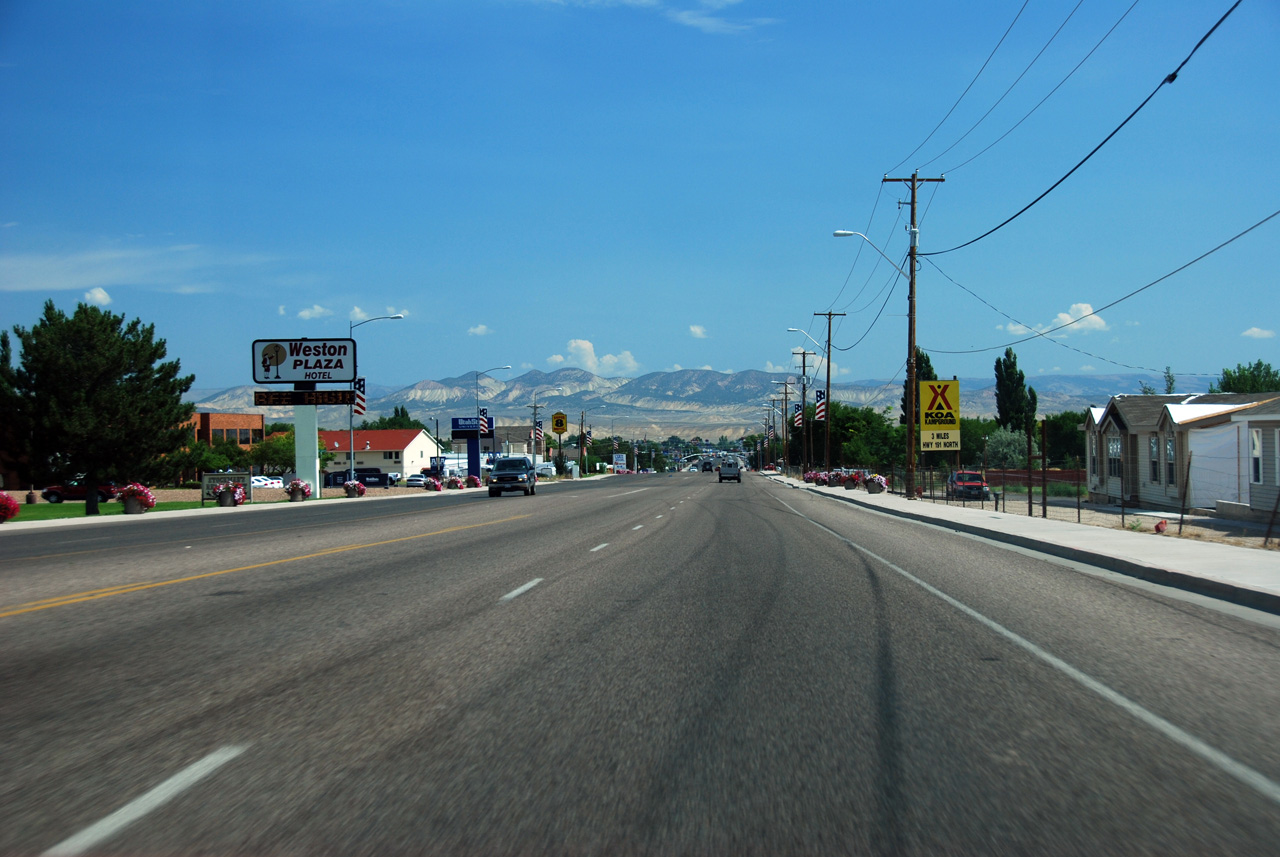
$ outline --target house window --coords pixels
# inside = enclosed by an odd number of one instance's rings
[[[394,455],[391,451],[383,452],[383,456],[384,460],[392,460]]]
[[[263,429],[251,429],[251,438],[253,443],[257,443],[263,441]]]
[[[1250,429],[1250,479],[1253,484],[1261,484],[1263,480],[1262,473],[1262,429]]]
[[[1168,485],[1173,486],[1177,484],[1176,472],[1177,468],[1176,443],[1176,437],[1174,433],[1170,432],[1165,436],[1165,449],[1166,481]]]
[[[238,430],[240,444],[245,445],[251,443],[251,432],[249,428],[242,428]]]
[[[1107,454],[1108,458],[1107,467],[1109,477],[1121,478],[1123,476],[1121,455],[1122,453],[1122,438],[1117,434],[1109,434],[1106,439],[1107,443]]]
[[[1149,437],[1149,466],[1150,482],[1154,484],[1160,484],[1160,447],[1158,435],[1153,433]]]

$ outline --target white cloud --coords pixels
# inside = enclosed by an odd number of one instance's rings
[[[778,365],[774,364],[770,361],[766,361],[763,371],[770,373],[792,373],[793,371],[792,367],[788,365]]]
[[[334,314],[332,310],[314,304],[312,307],[299,311],[296,317],[306,320],[310,320],[330,316]]]
[[[1054,330],[1054,335],[1062,337],[1075,333],[1111,330],[1109,326],[1099,315],[1094,315],[1092,306],[1088,303],[1075,303],[1065,312],[1058,313],[1050,323],[1031,326],[1015,322],[996,327],[1017,337]]]
[[[594,374],[606,376],[632,373],[639,370],[640,365],[629,351],[623,351],[617,354],[596,355],[594,346],[590,341],[578,339],[567,342],[568,356],[556,354],[547,358],[548,363],[556,365],[566,364],[579,367]]]
[[[1086,364],[1079,367],[1079,371],[1087,372],[1091,372],[1096,371],[1096,367],[1090,364]]]
[[[107,306],[113,301],[106,290],[100,287],[95,287],[84,293],[84,301],[98,306]]]
[[[1,225],[5,229],[17,227],[19,223],[15,221],[10,221],[12,222],[7,222]]]
[[[569,5],[592,8],[623,7],[651,10],[678,24],[690,27],[712,35],[735,35],[745,33],[762,26],[777,23],[776,19],[762,18],[731,19],[723,15],[715,14],[738,4],[742,0],[697,0],[694,8],[679,9],[658,0],[545,0],[556,5]]]
[[[163,247],[112,246],[63,254],[41,254],[33,253],[0,255],[0,291],[54,291],[87,290],[97,287],[139,286],[165,290],[210,291],[224,278],[244,279],[246,270],[261,268],[278,260],[264,256],[220,253],[198,245],[175,245]]]
[[[280,305],[278,308],[278,315],[282,316],[286,315],[286,309],[284,305]]]
[[[474,336],[484,336],[493,332],[485,324],[480,324],[475,326],[468,328],[467,333]]]
[[[700,325],[690,325],[689,328],[690,333],[693,338],[702,339],[707,338],[707,334],[704,326]]]
[[[1264,339],[1276,337],[1275,331],[1261,329],[1257,327],[1252,327],[1244,331],[1240,334],[1246,337],[1258,339]]]
[[[365,321],[371,317],[368,313],[357,306],[353,306],[353,307],[349,314],[349,321],[354,322]]]
[[[397,309],[391,305],[386,308],[386,313],[389,315],[400,315],[407,319],[411,313],[406,309]]]

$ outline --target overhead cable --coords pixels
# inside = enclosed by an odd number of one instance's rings
[[[1140,105],[1101,142],[1069,171],[1045,191],[1020,210],[993,228],[975,238],[947,250],[927,253],[917,253],[918,256],[927,256],[940,255],[967,247],[987,237],[1012,222],[1047,196],[1089,160],[1138,114],[1163,87],[1175,81],[1179,73],[1204,43],[1235,9],[1243,0],[1236,0],[1236,2],[1201,39],[1179,66],[1162,80]]]

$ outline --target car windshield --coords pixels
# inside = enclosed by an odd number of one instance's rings
[[[493,469],[500,471],[516,471],[525,470],[528,466],[525,460],[521,459],[506,459],[497,461]]]

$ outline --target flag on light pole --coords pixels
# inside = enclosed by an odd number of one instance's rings
[[[824,390],[820,389],[815,390],[815,421],[826,421],[826,394]]]
[[[364,415],[366,412],[366,382],[364,377],[358,377],[354,383],[355,399],[352,412],[356,415]]]
[[[544,440],[544,433],[543,422],[542,420],[538,420],[535,425],[535,433],[536,441],[540,443]]]
[[[803,428],[803,408],[802,403],[795,403],[793,406],[793,423],[795,428]]]

